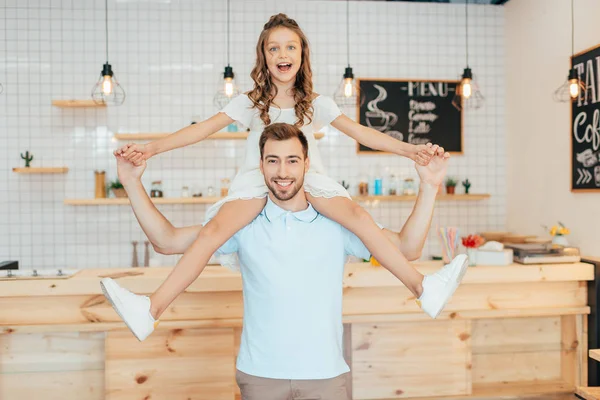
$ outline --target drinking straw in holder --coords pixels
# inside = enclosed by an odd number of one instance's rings
[[[446,263],[450,262],[454,257],[458,245],[459,233],[458,235],[459,229],[455,227],[438,227],[437,229],[441,244],[443,261]]]

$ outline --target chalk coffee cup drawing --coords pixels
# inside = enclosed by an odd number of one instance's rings
[[[598,187],[600,187],[600,166],[597,166],[594,168],[595,184]]]
[[[582,152],[576,155],[576,158],[578,162],[582,163],[584,167],[591,167],[598,163],[598,158],[599,154],[594,154],[592,150],[591,149],[587,149]]]
[[[368,111],[365,112],[366,122],[368,126],[378,131],[383,132],[392,127],[397,123],[398,118],[396,114],[392,112],[383,111],[378,108],[377,103],[384,101],[387,97],[387,93],[386,89],[378,85],[372,85],[379,91],[378,95],[375,99],[368,102],[367,107]]]

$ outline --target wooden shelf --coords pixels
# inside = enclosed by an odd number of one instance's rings
[[[131,133],[129,134],[115,134],[114,137],[116,140],[129,141],[142,141],[149,140],[151,141],[164,138],[170,135],[172,133]],[[248,136],[248,132],[218,132],[206,138],[209,140],[245,140]],[[319,140],[324,137],[324,133],[315,133],[315,139]]]
[[[69,205],[82,206],[105,205],[128,205],[130,203],[128,198],[94,198],[92,199],[65,199],[63,204]],[[218,197],[190,197],[188,198],[153,198],[151,199],[154,204],[214,204],[222,198]]]
[[[129,198],[101,198],[97,199],[93,198],[91,199],[65,199],[63,203],[67,205],[82,206],[105,205],[129,205]],[[221,197],[190,197],[188,198],[152,198],[153,203],[158,204],[213,204],[222,199]],[[415,201],[417,196],[359,196],[352,199],[362,202],[369,201],[402,202]],[[438,200],[445,201],[450,201],[457,200],[461,201],[478,200],[489,198],[490,194],[474,194],[472,195],[443,195],[438,197]]]
[[[106,104],[98,104],[91,100],[53,100],[52,103],[53,106],[61,108],[81,108],[102,107],[106,107]]]
[[[416,201],[417,197],[416,195],[388,195],[384,196],[354,196],[353,199],[358,202],[370,202],[377,201],[390,202],[388,201],[401,202]],[[483,200],[491,197],[491,194],[457,194],[453,195],[441,194],[436,197],[436,200],[441,201],[470,201]]]
[[[68,172],[68,167],[23,167],[21,168],[13,168],[13,172],[21,174],[62,174]]]
[[[600,361],[600,349],[593,349],[589,350],[589,357],[597,361]]]
[[[586,400],[600,400],[600,387],[578,387],[576,391],[576,394],[582,398]]]

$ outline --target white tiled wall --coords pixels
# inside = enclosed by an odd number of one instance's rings
[[[132,240],[146,240],[128,206],[64,206],[63,199],[94,197],[94,170],[106,170],[108,179],[116,178],[116,167],[111,152],[120,144],[111,137],[116,132],[172,132],[190,123],[194,114],[206,119],[217,111],[211,100],[226,62],[225,0],[109,0],[110,63],[128,95],[122,107],[99,109],[61,109],[50,106],[53,99],[87,99],[105,61],[103,0],[2,0],[7,5],[0,10],[0,81],[4,86],[0,104],[0,260],[18,259],[24,268],[91,267],[121,267],[131,265]],[[504,13],[502,7],[473,5],[470,12],[470,59],[488,102],[483,109],[467,112],[465,120],[465,155],[453,157],[449,174],[473,181],[472,193],[492,193],[491,199],[479,202],[439,202],[433,225],[459,227],[463,233],[504,228],[506,217],[504,75]],[[464,5],[389,2],[350,2],[351,34],[351,61],[356,77],[457,79],[464,68]],[[241,90],[252,88],[249,74],[255,58],[255,40],[270,15],[281,11],[296,19],[311,41],[315,91],[332,96],[346,65],[345,24],[345,1],[232,0],[231,63]],[[158,156],[150,161],[144,180],[147,188],[152,180],[162,179],[166,196],[179,197],[181,187],[188,184],[195,193],[217,185],[222,177],[232,177],[244,154],[242,142],[211,141]],[[352,182],[351,191],[355,191],[360,172],[380,164],[408,177],[417,177],[409,160],[393,156],[357,156],[354,141],[334,131],[318,144],[331,177]],[[411,211],[411,203],[382,203],[368,207],[376,219],[391,228],[399,229]],[[171,205],[159,207],[176,226],[201,223],[206,205]],[[28,150],[34,154],[33,166],[69,166],[68,175],[23,175],[13,173],[11,168],[24,165],[19,153]],[[424,258],[440,251],[434,232],[426,246]],[[161,265],[174,265],[177,257],[157,256]],[[143,244],[137,245],[140,263],[143,257]]]

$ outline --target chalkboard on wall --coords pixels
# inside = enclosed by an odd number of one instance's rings
[[[572,102],[571,109],[571,158],[572,176],[571,191],[600,191],[600,45],[572,56],[571,61],[580,78],[585,84],[585,91],[581,92],[579,98]]]
[[[462,112],[457,109],[451,104],[459,81],[442,81],[371,79],[359,79],[358,84],[364,100],[357,108],[357,119],[363,126],[368,126],[399,140],[414,144],[423,144],[430,142],[444,147],[446,151],[456,154],[463,154]],[[388,154],[366,147],[359,143],[356,152],[364,154]]]

